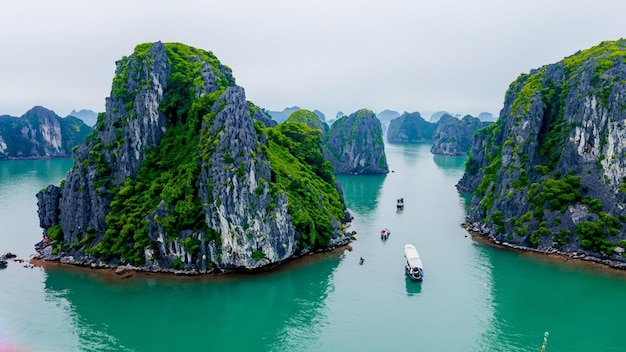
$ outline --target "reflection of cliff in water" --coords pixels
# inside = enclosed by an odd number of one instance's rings
[[[383,182],[385,179],[386,175],[337,175],[337,177],[341,183],[343,189],[345,202],[350,211],[354,211],[362,215],[366,215],[376,208]]]
[[[465,169],[465,163],[467,159],[467,156],[459,156],[437,155],[433,155],[433,160],[435,164],[444,176],[448,176],[460,180],[463,176]],[[472,195],[471,193],[463,193],[459,192],[459,203],[465,210],[466,215],[468,213]]]
[[[624,296],[615,292],[624,292],[626,281],[621,275],[603,271],[597,271],[544,257],[532,256],[523,253],[499,249],[481,244],[477,246],[491,272],[491,276],[485,279],[491,287],[492,295],[490,301],[493,316],[481,339],[484,346],[491,346],[490,351],[528,351],[530,345],[539,352],[545,330],[549,331],[550,337],[555,339],[548,342],[547,350],[562,351],[590,351],[594,350],[613,351],[623,351],[622,328],[617,324],[609,323],[623,320],[624,310],[615,308],[622,306]],[[589,313],[581,314],[581,307],[591,309],[598,314]],[[615,349],[597,348],[599,340],[603,347],[614,345]]]
[[[466,159],[467,161],[467,156],[460,156],[438,155],[433,155],[433,159],[435,163],[440,169],[445,170],[456,170],[454,171],[460,170],[464,171],[464,166]]]
[[[409,143],[395,144],[394,146],[402,147],[402,153],[404,160],[405,166],[412,166],[416,164],[419,157],[422,153],[421,149],[425,148],[430,149],[432,143],[419,142],[421,143]]]
[[[470,208],[471,202],[473,195],[472,193],[460,192],[458,192],[460,197],[459,199],[460,199],[461,204],[462,204],[466,214],[468,213]]]
[[[61,158],[40,160],[38,159],[12,160],[9,162],[4,162],[0,163],[0,177],[5,181],[10,178],[13,183],[13,179],[17,182],[31,182],[36,177],[46,177],[49,175],[63,175],[73,166],[73,159],[69,158]]]
[[[74,335],[80,339],[80,346],[92,346],[84,349],[93,351],[114,350],[152,351],[163,350],[196,351],[205,350],[279,350],[283,348],[267,345],[277,341],[294,329],[298,329],[297,334],[302,340],[315,341],[317,325],[326,318],[322,310],[324,302],[332,288],[329,283],[340,260],[339,255],[332,255],[315,261],[271,273],[211,279],[134,277],[129,279],[104,282],[100,277],[63,268],[47,268],[46,288],[48,299],[52,304],[66,305],[76,328]]]

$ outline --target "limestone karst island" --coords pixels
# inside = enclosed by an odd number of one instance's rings
[[[626,134],[626,39],[608,41],[570,56],[557,63],[540,67],[518,77],[509,87],[499,119],[491,125],[478,131],[468,156],[465,174],[456,187],[461,191],[471,192],[473,196],[467,218],[467,224],[471,230],[490,236],[498,242],[548,252],[561,252],[623,268],[624,264],[623,254],[626,247]]]
[[[311,128],[303,122],[287,121],[277,125],[262,109],[247,101],[242,87],[237,86],[230,70],[211,53],[181,44],[158,42],[138,45],[133,54],[118,61],[110,97],[106,101],[106,111],[100,114],[93,132],[74,152],[74,165],[59,186],[51,185],[37,194],[40,224],[46,237],[36,246],[41,258],[75,264],[102,267],[126,264],[147,270],[197,273],[239,269],[250,270],[271,266],[310,252],[321,251],[347,244],[352,236],[346,234],[345,223],[350,220],[339,183],[335,181],[331,164],[323,156],[321,130]]]

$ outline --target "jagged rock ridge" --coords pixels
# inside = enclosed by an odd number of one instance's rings
[[[390,143],[423,143],[432,142],[431,153],[439,155],[465,155],[470,147],[475,131],[489,124],[482,122],[478,119],[469,115],[460,120],[456,117],[444,113],[435,123],[425,121],[418,112],[409,113],[405,112],[400,116],[392,120],[387,131],[387,141]]]
[[[35,106],[20,117],[14,117],[6,115],[0,117],[0,159],[33,158],[60,157],[66,157],[71,155],[73,147],[81,143],[92,130],[79,119],[71,116],[62,119],[52,111],[40,106]]]
[[[490,122],[482,122],[477,118],[467,115],[460,120],[450,115],[443,115],[437,123],[433,138],[433,144],[431,148],[431,153],[439,155],[448,155],[455,156],[466,155],[472,144],[472,140],[475,132],[479,129],[484,127],[490,124]]]
[[[421,116],[419,112],[410,113],[406,112],[399,117],[392,120],[391,121],[387,130],[387,141],[391,143],[415,143],[431,141],[433,137],[433,133],[436,127],[436,124],[425,121]]]
[[[366,109],[362,109],[348,116],[343,116],[334,122],[330,128],[329,132],[323,135],[324,157],[330,161],[336,174],[383,174],[389,172],[384,149],[381,124],[372,111]]]
[[[340,188],[323,160],[319,132],[301,124],[285,123],[277,126],[262,110],[246,100],[243,88],[237,86],[229,68],[221,64],[212,53],[176,43],[156,43],[138,44],[133,54],[118,61],[110,98],[106,98],[106,110],[99,118],[94,133],[76,150],[74,166],[60,187],[52,186],[37,194],[40,224],[53,244],[40,243],[36,246],[44,257],[78,264],[109,265],[128,263],[152,270],[184,270],[188,272],[202,272],[214,269],[256,269],[279,263],[312,250],[323,250],[349,242],[341,223],[349,218]]]
[[[547,251],[555,249],[565,252],[576,252],[622,260],[618,247],[624,247],[626,215],[626,143],[624,131],[626,124],[626,111],[623,106],[626,92],[626,40],[602,42],[596,47],[581,51],[557,63],[541,67],[519,77],[509,87],[499,119],[493,124],[479,131],[470,151],[465,173],[457,186],[460,191],[473,193],[467,221],[471,229],[493,236],[496,240]]]

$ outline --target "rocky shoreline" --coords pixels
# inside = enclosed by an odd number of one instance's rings
[[[8,264],[8,259],[12,259],[15,258],[15,255],[10,252],[9,252],[1,256],[0,257],[0,269],[6,268]]]
[[[191,269],[182,270],[155,266],[136,266],[114,261],[109,263],[87,256],[81,252],[75,251],[72,255],[66,254],[60,255],[52,253],[51,243],[38,242],[35,246],[37,253],[31,259],[29,263],[37,267],[56,267],[61,266],[71,268],[83,269],[102,274],[111,278],[125,279],[138,275],[157,275],[165,277],[218,277],[243,275],[275,271],[289,268],[316,260],[327,255],[342,253],[346,250],[351,251],[350,243],[355,240],[356,231],[345,235],[345,241],[337,242],[331,247],[313,252],[307,252],[278,263],[274,263],[257,269],[233,269],[213,268],[209,270]]]
[[[24,259],[17,258],[17,255],[10,252],[8,252],[0,256],[0,269],[4,269],[8,267],[9,260],[18,263],[24,263]],[[29,265],[25,265],[26,268]]]
[[[622,272],[626,275],[626,260],[617,256],[609,257],[599,257],[583,252],[564,252],[552,247],[544,249],[532,248],[513,244],[503,241],[497,240],[492,234],[481,230],[480,224],[466,222],[460,225],[470,233],[473,239],[489,244],[498,248],[508,249],[520,252],[531,253],[544,256],[561,259],[565,261],[571,261],[578,262],[582,264],[594,264],[604,268]]]
[[[355,240],[356,232],[349,235],[350,241],[322,251],[312,252],[257,270],[224,270],[214,269],[203,272],[199,270],[182,270],[133,266],[128,264],[108,264],[92,258],[88,260],[84,258],[80,260],[72,256],[65,256],[45,254],[41,251],[43,243],[37,243],[38,253],[28,262],[35,267],[59,267],[74,268],[104,275],[106,277],[116,279],[125,279],[135,276],[161,276],[165,278],[208,278],[233,277],[255,273],[268,272],[296,267],[322,258],[326,256],[338,254],[352,250],[350,243]],[[472,239],[498,248],[537,255],[543,257],[587,266],[592,265],[597,268],[609,270],[626,274],[626,260],[615,258],[601,258],[581,252],[564,252],[555,248],[543,249],[532,248],[513,244],[498,240],[491,234],[480,230],[480,224],[465,222],[460,225],[471,235]],[[13,260],[22,262],[18,258]]]

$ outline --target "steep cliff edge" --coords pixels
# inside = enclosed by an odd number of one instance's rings
[[[389,172],[384,147],[381,124],[374,113],[370,110],[362,109],[348,116],[343,116],[333,123],[328,133],[323,135],[323,145],[324,157],[329,160],[336,174],[383,174]]]
[[[14,117],[6,115],[0,117],[0,159],[18,159],[33,158],[66,157],[70,156],[74,147],[83,142],[92,129],[76,117],[70,116],[63,118],[57,115],[52,111],[40,106],[35,106],[20,117]]]
[[[482,122],[477,118],[467,115],[460,120],[457,118],[446,114],[440,118],[436,125],[436,128],[433,134],[433,145],[431,148],[431,153],[441,155],[466,155],[471,147],[474,134],[477,130],[490,124],[492,122]]]
[[[460,191],[473,193],[467,220],[470,229],[492,236],[499,241],[544,251],[581,252],[593,256],[621,260],[625,245],[626,201],[626,142],[624,130],[626,126],[626,40],[604,42],[597,46],[577,53],[557,63],[541,67],[519,77],[509,86],[499,120],[478,132],[471,149],[464,176],[456,186]]]
[[[319,132],[299,123],[286,123],[278,126],[262,110],[246,100],[243,88],[237,86],[229,68],[221,64],[212,53],[176,43],[156,43],[138,44],[133,54],[118,61],[110,97],[106,101],[106,112],[100,115],[94,133],[76,150],[74,166],[60,186],[51,186],[37,194],[40,223],[47,238],[36,246],[42,257],[77,264],[97,266],[127,263],[151,270],[183,270],[187,272],[204,272],[213,269],[256,269],[279,263],[311,251],[323,250],[348,243],[349,237],[344,234],[342,221],[349,219],[340,187],[330,172],[329,163],[323,161]]]
[[[411,113],[405,112],[397,118],[391,120],[387,132],[387,141],[390,143],[414,143],[427,142],[432,140],[436,124],[425,121],[421,116],[419,112],[415,112]]]

